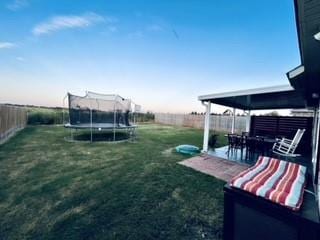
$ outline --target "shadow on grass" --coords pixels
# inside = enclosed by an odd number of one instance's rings
[[[107,132],[93,132],[92,137],[92,141],[95,142],[105,142],[122,141],[130,139],[131,135],[129,133],[125,132],[115,132],[115,135],[113,132],[109,131]],[[91,133],[87,131],[85,132],[73,134],[73,139],[69,139],[71,140],[78,141],[91,141]]]

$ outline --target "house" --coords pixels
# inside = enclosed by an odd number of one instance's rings
[[[307,195],[305,199],[304,209],[299,213],[293,213],[268,203],[262,202],[255,197],[247,196],[242,196],[241,193],[233,193],[231,188],[225,187],[225,239],[320,239],[320,224],[319,220],[320,200],[319,168],[320,148],[319,142],[320,118],[320,63],[319,59],[320,55],[320,0],[294,0],[296,23],[301,61],[300,65],[287,73],[288,84],[284,85],[214,94],[203,95],[198,98],[206,108],[203,145],[203,151],[208,152],[208,145],[211,105],[217,104],[233,108],[233,127],[236,120],[235,113],[235,109],[241,109],[247,111],[247,130],[249,130],[250,124],[250,113],[252,110],[273,109],[307,109],[312,112],[314,118],[313,122],[311,155],[310,160],[311,166],[313,190],[311,194]]]
[[[291,111],[291,115],[293,116],[304,117],[313,117],[313,112],[312,110],[304,109],[294,109]]]

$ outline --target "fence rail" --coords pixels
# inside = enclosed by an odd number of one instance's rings
[[[0,144],[7,140],[19,130],[25,127],[27,123],[27,112],[25,108],[10,106],[4,105],[0,105]]]
[[[156,123],[172,125],[179,126],[183,126],[197,128],[202,129],[204,126],[204,121],[205,115],[201,115],[179,114],[157,113],[155,113],[155,121]],[[231,132],[232,124],[232,116],[216,115],[210,115],[210,129],[213,130],[220,131]],[[235,131],[241,133],[239,132],[245,131],[246,127],[246,116],[236,116]]]

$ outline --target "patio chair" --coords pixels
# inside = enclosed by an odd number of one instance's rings
[[[246,137],[245,140],[246,155],[246,159],[251,160],[255,159],[256,155],[263,155],[264,153],[264,141],[262,137]]]
[[[283,138],[275,143],[274,144],[272,150],[273,153],[283,156],[288,157],[296,157],[301,155],[299,154],[295,154],[295,151],[305,131],[305,129],[298,129],[293,139],[291,140],[292,139]]]
[[[244,137],[248,137],[249,136],[249,132],[242,132],[242,136]]]
[[[232,154],[236,145],[236,135],[232,134],[228,134],[228,148],[227,152],[229,156],[230,150]]]
[[[256,149],[256,142],[254,138],[250,137],[246,137],[245,140],[246,157],[246,159],[250,159],[249,160],[253,159]]]
[[[265,151],[266,147],[264,139],[264,137],[260,136],[258,137],[256,137],[256,152],[261,155],[265,155]]]
[[[228,134],[228,149],[227,154],[229,155],[230,151],[233,156],[233,153],[237,154],[237,150],[240,150],[241,152],[241,158],[242,160],[243,150],[245,147],[245,138],[243,136],[235,134]]]
[[[236,138],[236,142],[235,149],[237,152],[238,148],[241,152],[241,160],[243,155],[243,150],[245,147],[245,138],[247,137],[240,135],[239,134]]]

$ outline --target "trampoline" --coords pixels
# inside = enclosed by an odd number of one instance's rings
[[[77,96],[70,93],[67,94],[69,109],[69,123],[65,124],[64,127],[70,129],[70,140],[75,141],[74,134],[76,130],[85,130],[90,131],[90,142],[94,141],[94,135],[96,131],[103,132],[101,131],[108,132],[113,134],[113,142],[117,141],[117,134],[120,130],[128,135],[127,140],[135,138],[135,131],[137,127],[135,123],[135,113],[140,111],[141,107],[132,102],[130,99],[126,99],[118,95],[112,94],[101,94],[87,91],[85,96]],[[124,140],[122,136],[121,140]]]

